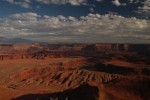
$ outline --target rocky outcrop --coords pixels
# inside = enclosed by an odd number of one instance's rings
[[[80,56],[85,57],[99,57],[108,56],[112,57],[113,56],[129,54],[129,52],[131,56],[132,53],[137,53],[137,55],[142,55],[148,57],[149,57],[150,47],[150,45],[146,44],[69,44],[31,44],[20,44],[22,45],[17,44],[11,45],[7,45],[1,44],[0,47],[0,58],[6,59],[19,58],[17,59],[28,58],[39,59],[43,59],[47,57],[59,58],[62,57],[76,57]],[[2,56],[4,55],[9,55],[7,56]]]
[[[10,78],[8,83],[8,87],[13,88],[17,88],[17,87],[32,84],[42,85],[42,84],[46,86],[54,86],[52,85],[58,86],[70,87],[74,87],[80,85],[84,83],[91,82],[95,82],[101,84],[106,84],[110,82],[112,82],[120,78],[120,76],[116,75],[109,74],[105,73],[92,71],[84,70],[64,70],[61,67],[56,69],[57,68],[50,68],[44,67],[46,68],[34,68],[22,71],[22,72],[18,74],[11,77]]]

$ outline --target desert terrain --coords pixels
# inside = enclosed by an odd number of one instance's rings
[[[43,44],[34,43],[32,44],[0,44],[0,100],[150,100],[150,44]]]

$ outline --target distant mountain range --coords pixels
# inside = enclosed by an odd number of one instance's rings
[[[36,43],[36,41],[28,40],[29,39],[17,38],[10,38],[0,37],[0,44],[11,44],[24,43]]]

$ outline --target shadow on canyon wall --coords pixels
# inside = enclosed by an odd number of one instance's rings
[[[97,100],[99,91],[97,87],[91,86],[87,84],[84,84],[74,89],[70,89],[63,92],[48,94],[29,94],[25,95],[12,99],[13,100]]]

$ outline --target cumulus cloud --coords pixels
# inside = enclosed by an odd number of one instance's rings
[[[0,24],[0,36],[15,37],[21,37],[35,40],[39,41],[56,42],[104,42],[133,42],[137,43],[138,42],[146,43],[150,43],[150,34],[149,36],[150,30],[150,22],[147,20],[138,19],[134,18],[126,18],[121,16],[108,14],[104,15],[96,14],[89,14],[86,16],[82,16],[78,19],[72,16],[66,17],[65,17],[61,15],[57,16],[58,17],[43,15],[45,16],[39,16],[39,15],[35,13],[29,12],[30,13],[15,14],[10,16],[6,18],[1,19]]]
[[[4,0],[12,4],[19,5],[22,7],[27,8],[31,8],[31,3],[33,2],[37,2],[45,4],[54,4],[58,5],[65,4],[78,5],[83,5],[87,3],[87,0]]]
[[[140,10],[145,12],[149,12],[150,14],[150,0],[145,0],[147,1],[143,2],[144,6],[143,7],[139,7]]]
[[[39,17],[41,16],[39,15],[35,14],[37,13],[32,13],[31,12],[27,13],[15,14],[9,16],[9,19],[14,20],[27,21],[31,21],[35,20]]]
[[[94,8],[90,8],[89,11],[93,13],[94,13],[95,9],[94,11]]]
[[[17,0],[4,0],[11,4],[19,5],[20,6],[26,8],[31,8],[31,4],[30,6],[31,3],[31,0],[19,0],[21,1]]]
[[[87,2],[87,0],[36,0],[36,1],[47,4],[58,4],[56,5],[64,4],[68,4],[75,5],[79,5],[83,4]]]
[[[91,5],[91,4],[88,4],[90,0],[4,0],[12,4],[18,5],[25,8],[32,8],[32,5],[30,5],[34,2],[42,3],[45,4],[49,5],[53,4],[58,5],[67,4],[74,5],[78,6],[76,5]],[[111,2],[113,5],[118,6],[126,6],[133,5],[137,5],[139,12],[149,12],[150,14],[150,0],[111,0],[106,2]],[[97,3],[105,3],[105,0],[94,0],[92,1],[97,1]],[[92,4],[94,7],[95,5],[96,4]],[[40,6],[37,6],[38,9]],[[93,12],[93,9],[89,9],[92,10]]]
[[[150,0],[124,0],[123,2],[120,0],[112,0],[112,4],[113,4],[117,6],[127,6],[132,4],[133,5],[139,4],[138,5],[140,4],[141,6],[138,7],[139,11],[149,12],[150,14]]]
[[[140,10],[138,11],[150,12],[150,0],[110,0],[110,3],[111,1],[113,5],[120,6],[136,5],[139,5],[138,9]],[[34,0],[40,3],[49,4],[54,4],[59,5],[64,4],[79,5],[84,5],[84,4],[88,5],[88,1],[91,1],[89,0]],[[94,0],[101,3],[106,0]]]
[[[124,6],[132,4],[142,3],[146,1],[140,0],[112,0],[112,4],[116,5],[117,6]]]
[[[112,1],[113,4],[117,6],[120,6],[122,4],[118,1],[120,0],[116,0]]]

